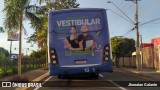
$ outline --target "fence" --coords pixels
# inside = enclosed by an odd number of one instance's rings
[[[160,48],[159,50],[158,47],[155,47],[151,46],[153,47],[148,47],[142,48],[141,53],[141,59],[140,57],[142,68],[147,69],[154,69],[159,70],[160,68],[160,56],[159,58],[160,54],[159,56],[160,52]],[[133,57],[128,57],[120,58],[119,61],[119,65],[122,66],[132,67],[136,67],[136,56],[131,56]]]
[[[141,61],[142,68],[149,69],[151,69],[160,70],[160,46],[156,47],[150,46],[152,47],[148,47],[142,48],[141,53],[142,58],[140,59]],[[134,58],[133,61],[136,61],[136,58]],[[134,55],[133,57],[135,57]]]
[[[152,46],[150,47],[148,47],[142,48],[141,53],[141,58],[140,56],[141,64],[143,69],[154,69],[158,71],[159,69],[160,71],[160,46],[154,46],[154,47]],[[136,67],[136,57],[135,55],[131,57],[123,57],[125,58],[121,57],[119,60],[119,66],[132,67]]]
[[[142,49],[142,62],[141,60],[142,64],[142,67],[145,68],[154,68],[155,64],[154,66],[154,52],[153,47],[146,47]]]
[[[123,57],[125,58],[121,57],[119,60],[119,64],[120,66],[131,67],[136,67],[136,62],[135,58],[137,57],[134,56],[132,57]]]
[[[154,47],[153,49],[154,51],[153,50],[154,56],[154,65],[156,70],[160,70],[160,46],[156,47]]]
[[[0,60],[0,77],[9,76],[7,75],[17,74],[18,68],[18,61],[16,60],[12,60],[7,59],[3,60]],[[22,60],[21,64],[22,68],[21,66],[22,73],[27,71],[30,70],[36,69],[39,68],[47,66],[46,65],[46,61],[44,60]]]

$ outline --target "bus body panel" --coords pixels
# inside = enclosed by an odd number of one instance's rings
[[[99,65],[84,67],[64,67],[52,66],[54,65],[50,63],[49,66],[50,67],[49,72],[50,75],[67,75],[82,74],[95,73],[99,72],[97,73],[102,72],[113,72],[112,61],[110,60],[109,59],[108,63],[103,64]]]
[[[110,58],[109,57],[107,63],[103,63],[104,57],[104,49],[106,45],[110,46],[109,37],[108,23],[107,20],[106,11],[105,9],[93,8],[85,8],[83,9],[71,9],[67,10],[53,11],[49,12],[49,28],[48,32],[49,36],[48,35],[49,41],[48,39],[49,50],[49,64],[50,74],[52,75],[56,75],[63,74],[65,70],[66,72],[67,70],[68,74],[84,73],[84,67],[64,67],[67,66],[72,66],[79,65],[79,62],[86,62],[81,64],[83,65],[83,64],[87,65],[94,64],[98,64],[100,65],[93,66],[89,66],[86,68],[92,69],[90,68],[96,67],[101,72],[108,72],[112,71],[112,66]],[[70,30],[72,26],[76,26],[77,30],[78,38],[79,41],[79,37],[82,33],[82,26],[85,25],[87,26],[87,32],[91,37],[92,35],[93,40],[89,40],[85,42],[85,48],[94,42],[96,43],[96,47],[94,49],[90,50],[85,50],[87,51],[81,50],[74,51],[64,48],[64,42],[66,38],[70,36]],[[53,49],[56,53],[56,59],[58,63],[58,66],[54,65],[52,60],[51,60],[53,56],[50,52]],[[108,52],[109,54],[110,56],[110,52]],[[77,63],[78,61],[78,65]]]

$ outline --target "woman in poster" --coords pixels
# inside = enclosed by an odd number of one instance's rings
[[[82,44],[82,40],[81,42],[78,42],[78,36],[76,26],[72,26],[70,30],[71,35],[67,37],[64,41],[64,48],[66,48],[70,50],[83,50]]]

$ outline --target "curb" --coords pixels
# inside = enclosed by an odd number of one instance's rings
[[[160,73],[160,70],[157,70],[159,71],[155,71],[158,73]]]
[[[31,81],[37,82],[47,77],[48,75],[49,77],[49,73],[48,72],[40,76],[33,80]],[[17,90],[26,90],[31,87],[21,87],[19,88],[14,89]]]
[[[49,73],[48,72],[44,74],[33,80],[31,80],[36,82],[41,80],[47,77],[48,75],[49,77]]]
[[[121,68],[123,69],[117,68],[115,68],[115,70],[119,70],[123,72],[127,72],[131,74],[135,74],[141,76],[139,77],[143,77],[143,78],[148,80],[155,81],[157,80],[157,78],[152,76],[147,75],[134,70],[135,71],[125,69]],[[151,80],[151,78],[152,78],[152,79]]]

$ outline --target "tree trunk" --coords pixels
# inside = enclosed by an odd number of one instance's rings
[[[119,65],[119,58],[116,57],[116,66],[118,69]]]
[[[48,47],[46,43],[46,69],[48,69]]]
[[[123,58],[123,68],[125,66],[124,63],[124,55]]]
[[[21,76],[21,56],[22,42],[22,21],[23,15],[20,15],[20,22],[19,31],[20,29],[19,34],[19,51],[18,64],[18,76]]]

